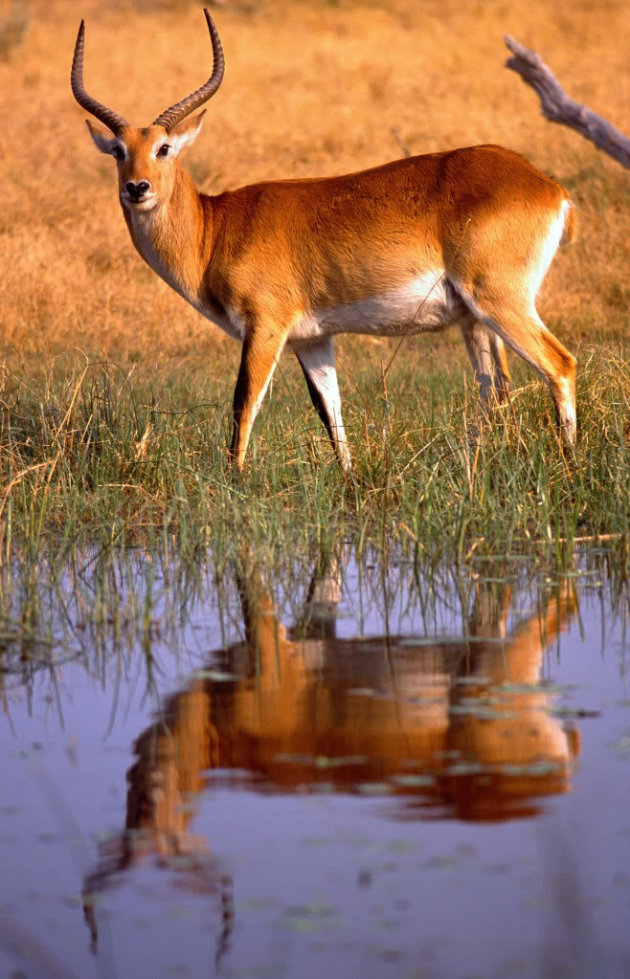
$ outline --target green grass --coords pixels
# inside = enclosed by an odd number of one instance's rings
[[[57,362],[47,373],[24,369],[5,375],[0,420],[0,552],[6,564],[16,544],[37,555],[46,540],[67,553],[75,546],[158,545],[165,539],[176,540],[182,555],[210,547],[218,554],[230,555],[242,540],[268,554],[333,550],[341,540],[351,540],[358,547],[411,546],[429,560],[463,561],[468,554],[507,554],[537,545],[553,555],[571,551],[574,538],[626,534],[630,523],[630,363],[623,353],[581,350],[578,398],[579,438],[574,456],[560,450],[548,391],[529,374],[517,375],[511,409],[497,409],[491,424],[479,416],[476,391],[467,370],[425,370],[411,357],[397,357],[385,381],[373,366],[351,379],[341,378],[354,471],[347,479],[339,470],[297,372],[285,361],[254,430],[246,474],[235,479],[227,465],[232,378],[212,379],[196,365],[169,369],[124,369],[111,363]]]
[[[45,370],[22,368],[5,373],[0,420],[0,672],[33,672],[98,648],[108,655],[141,644],[150,677],[153,641],[188,620],[191,606],[213,594],[220,608],[229,609],[235,580],[263,579],[297,609],[315,569],[350,560],[358,569],[372,564],[384,584],[391,568],[406,568],[404,580],[424,607],[439,588],[466,592],[479,580],[510,582],[526,568],[535,589],[576,572],[576,551],[617,597],[627,593],[630,538],[630,359],[609,349],[579,352],[579,440],[574,455],[564,455],[558,444],[548,391],[528,373],[516,376],[511,409],[498,409],[491,423],[480,417],[470,373],[456,364],[451,372],[431,367],[431,349],[421,344],[419,354],[396,358],[384,382],[375,351],[365,353],[365,369],[353,377],[341,370],[346,419],[354,463],[352,476],[343,477],[296,369],[284,360],[254,431],[246,473],[236,478],[227,466],[232,374],[223,364],[122,368],[110,362],[80,363],[60,359]],[[355,362],[344,347],[341,365]]]

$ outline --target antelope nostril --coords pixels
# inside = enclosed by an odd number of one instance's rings
[[[129,181],[125,184],[125,189],[130,198],[138,200],[146,194],[150,189],[150,182],[146,180],[141,180],[137,182]]]

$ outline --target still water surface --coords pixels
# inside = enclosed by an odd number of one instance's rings
[[[580,558],[572,575],[551,580],[518,564],[499,577],[480,562],[473,574],[418,577],[411,564],[339,561],[309,581],[271,585],[256,574],[219,589],[211,573],[176,615],[166,613],[169,591],[159,571],[141,587],[143,555],[138,556],[132,577],[140,591],[140,631],[105,618],[98,628],[68,582],[47,604],[51,622],[37,621],[46,642],[23,649],[11,631],[18,611],[5,608],[5,637],[0,655],[0,762],[0,976],[23,977],[354,977],[463,979],[503,977],[622,977],[630,975],[630,707],[627,594],[612,589],[595,561]],[[125,573],[110,580],[125,603]]]

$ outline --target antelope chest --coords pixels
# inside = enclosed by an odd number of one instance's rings
[[[174,259],[159,246],[160,236],[159,222],[149,211],[149,215],[132,214],[130,228],[133,241],[139,253],[152,270],[201,314],[233,338],[242,342],[246,333],[244,324],[237,312],[227,309],[209,299],[201,285],[202,277],[198,269],[192,267],[188,269],[185,263]]]

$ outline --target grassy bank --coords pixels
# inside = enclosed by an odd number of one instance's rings
[[[352,344],[341,354],[342,380],[354,470],[348,479],[340,472],[297,370],[285,359],[256,426],[246,473],[235,479],[227,466],[232,381],[224,370],[222,380],[208,376],[196,363],[169,372],[138,368],[124,369],[110,362],[79,363],[57,360],[53,370],[5,377],[0,445],[2,554],[7,558],[12,539],[29,539],[34,547],[51,533],[59,543],[156,541],[175,533],[183,550],[208,545],[227,552],[244,536],[272,551],[331,547],[349,536],[360,546],[396,540],[411,542],[432,558],[463,559],[469,552],[508,553],[587,536],[624,534],[630,524],[630,442],[630,360],[618,353],[582,350],[578,397],[580,436],[574,456],[565,455],[559,448],[548,391],[529,375],[517,375],[511,408],[497,409],[491,424],[478,413],[476,392],[469,374],[457,365],[449,372],[421,365],[422,343],[408,355],[396,358],[388,374],[376,363],[354,375],[342,369],[353,360]]]

